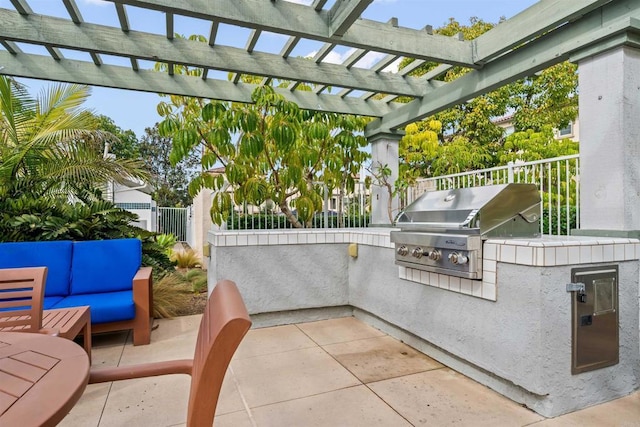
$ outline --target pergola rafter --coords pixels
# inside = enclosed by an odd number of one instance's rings
[[[406,28],[391,28],[384,23],[362,19],[356,20],[342,37],[331,37],[329,10],[316,11],[313,7],[283,1],[251,0],[219,0],[211,1],[167,0],[106,0],[116,3],[126,4],[158,11],[207,20],[216,20],[223,23],[249,28],[260,28],[265,31],[300,37],[327,43],[337,41],[342,45],[404,56],[474,67],[471,43],[453,40],[447,37],[435,35],[425,38],[423,31]]]
[[[124,33],[118,28],[86,23],[80,26],[64,19],[34,14],[26,16],[22,16],[16,12],[0,9],[0,39],[66,48],[94,53],[100,52],[115,55],[161,62],[188,65],[193,67],[223,70],[236,73],[275,77],[281,79],[331,85],[338,79],[343,87],[415,97],[423,94],[417,78],[406,78],[390,73],[377,73],[373,71],[355,67],[350,69],[339,65],[322,62],[317,63],[303,58],[289,58],[285,60],[279,55],[255,51],[249,52],[243,49],[226,46],[217,46],[213,50],[207,44],[185,39],[170,39],[161,35],[132,31]]]

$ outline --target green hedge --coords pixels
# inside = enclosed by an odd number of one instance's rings
[[[558,220],[560,220],[560,235],[569,235],[571,230],[577,228],[577,208],[571,205],[567,211],[567,206],[562,206],[559,210],[555,207],[551,209],[551,218],[549,218],[549,209],[544,207],[543,211],[542,224],[544,234],[558,235]],[[549,226],[551,226],[551,232],[549,232]]]
[[[230,217],[227,222],[227,230],[258,230],[281,229],[292,229],[293,227],[284,215],[259,214],[253,215],[239,215]],[[368,226],[369,220],[369,215],[350,215],[344,217],[344,227],[352,228]],[[312,228],[324,228],[324,218],[320,213],[314,217],[312,224]],[[334,215],[328,217],[329,225],[325,228],[338,228],[338,216]]]

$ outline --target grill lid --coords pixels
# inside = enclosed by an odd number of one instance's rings
[[[397,224],[402,230],[431,231],[458,233],[478,233],[486,237],[498,237],[533,236],[538,233],[538,222],[540,211],[540,196],[535,184],[507,184],[429,192],[425,193],[407,207],[398,217]]]

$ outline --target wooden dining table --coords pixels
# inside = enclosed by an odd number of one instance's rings
[[[68,339],[38,333],[0,332],[0,427],[55,426],[65,417],[81,396],[88,383],[90,365],[88,355],[81,346]]]

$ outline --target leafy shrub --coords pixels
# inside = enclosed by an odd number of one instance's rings
[[[165,275],[155,282],[153,291],[154,305],[154,317],[159,318],[169,318],[177,316],[182,308],[188,305],[191,299],[191,285],[185,281],[184,277],[176,273],[170,273]]]
[[[190,283],[192,291],[195,293],[199,293],[207,290],[207,272],[203,270],[199,269],[190,269],[183,274],[184,278],[186,282]]]
[[[0,242],[67,240],[81,241],[86,240],[99,240],[123,238],[139,238],[142,242],[142,265],[153,267],[155,277],[160,277],[168,271],[173,271],[174,265],[155,240],[156,234],[131,224],[136,219],[136,215],[122,209],[110,202],[103,200],[71,203],[66,198],[36,197],[29,193],[9,194],[0,195]]]
[[[183,269],[200,267],[202,264],[201,258],[197,255],[193,249],[185,249],[183,250],[173,251],[173,252],[170,258],[172,261],[176,262],[176,266]]]
[[[551,209],[547,208],[543,208],[542,224],[543,234],[547,234],[558,235],[558,219],[560,222],[560,235],[565,235],[569,234],[571,230],[577,228],[577,210],[575,206],[569,206],[568,211],[566,206],[561,206],[559,210],[555,207]]]
[[[172,251],[173,253],[173,248],[177,242],[176,236],[172,234],[160,234],[156,236],[156,241],[160,247],[164,250],[167,256],[171,257]]]

